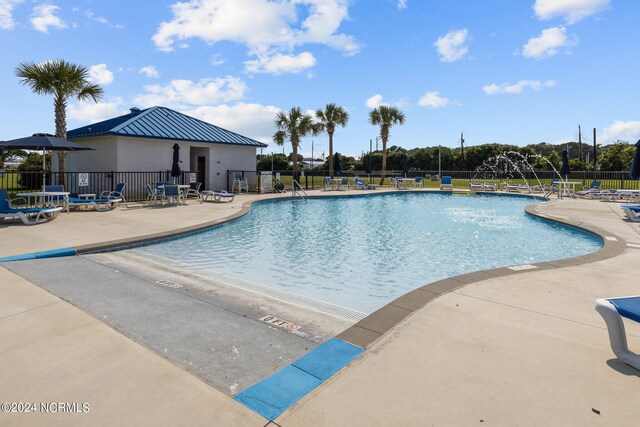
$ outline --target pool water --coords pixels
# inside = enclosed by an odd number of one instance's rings
[[[441,279],[474,271],[574,257],[596,251],[602,247],[602,240],[588,233],[527,215],[523,210],[533,199],[495,195],[478,196],[430,193],[389,193],[356,197],[311,198],[307,200],[278,200],[256,203],[249,214],[239,219],[197,234],[129,250],[139,255],[220,281],[238,285],[256,285],[267,292],[272,289],[276,295],[302,296],[306,301],[320,301],[364,313],[370,313],[415,288]]]

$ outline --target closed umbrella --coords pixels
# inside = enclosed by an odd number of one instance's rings
[[[630,178],[633,179],[639,179],[640,177],[640,141],[639,139],[635,145],[635,149],[634,156],[631,167],[629,173]]]
[[[31,136],[7,141],[0,145],[0,149],[14,149],[37,150],[42,150],[43,164],[43,184],[42,191],[44,192],[46,174],[45,165],[45,151],[68,151],[93,150],[93,148],[87,147],[80,144],[62,139],[50,134],[42,133],[36,133]]]
[[[568,153],[566,149],[562,151],[562,162],[561,175],[565,177],[565,179],[568,179],[568,175],[570,174],[569,162]]]
[[[407,176],[409,171],[408,160],[407,156],[404,156],[403,158],[402,171],[405,179]]]
[[[336,152],[334,155],[334,171],[335,175],[340,175],[341,173],[341,167],[340,154]]]
[[[182,172],[182,171],[179,164],[180,162],[180,157],[179,153],[180,147],[177,143],[173,145],[173,160],[171,172],[171,177],[176,178],[175,182],[176,180],[177,182],[177,178],[181,176]]]
[[[365,173],[370,174],[372,173],[372,168],[371,155],[370,153],[367,157],[367,160],[365,164]]]

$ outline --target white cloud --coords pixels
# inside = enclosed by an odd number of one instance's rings
[[[424,94],[419,100],[418,105],[433,108],[440,108],[448,105],[452,102],[447,98],[440,96],[438,91],[429,91]]]
[[[309,52],[303,52],[297,55],[277,54],[273,56],[263,55],[258,55],[258,59],[245,62],[245,70],[250,73],[268,73],[277,75],[285,73],[289,73],[296,74],[314,66],[317,63],[315,57]]]
[[[93,11],[89,10],[88,10],[84,12],[84,14],[87,18],[95,22],[105,25],[109,26],[108,27],[120,29],[125,27],[124,26],[120,24],[113,24],[110,22],[105,18],[101,16],[95,15]],[[72,10],[75,12],[79,9],[75,8]]]
[[[223,65],[226,61],[226,59],[220,54],[213,54],[211,57],[211,64],[214,66],[218,66]]]
[[[440,37],[434,44],[442,62],[453,62],[462,59],[468,51],[468,47],[464,44],[468,41],[468,29],[462,29],[460,30],[451,31],[444,36]]]
[[[295,47],[309,43],[326,45],[341,51],[347,55],[357,54],[361,46],[352,36],[338,32],[341,23],[348,19],[348,10],[349,0],[245,0],[241,2],[234,0],[193,0],[189,2],[178,2],[171,7],[173,16],[171,20],[161,23],[152,39],[158,49],[165,51],[173,51],[175,42],[193,38],[197,38],[211,45],[221,41],[229,41],[247,45],[249,56],[256,56],[258,63],[262,61],[260,54],[272,58],[279,54],[293,57]],[[307,17],[299,23],[301,16]]]
[[[397,6],[399,10],[401,10],[407,8],[407,1],[409,0],[398,0]]]
[[[52,4],[42,4],[33,8],[30,21],[34,29],[41,32],[48,33],[49,28],[60,29],[67,28],[67,24],[60,19],[56,14],[61,9],[57,6]]]
[[[598,141],[602,143],[611,143],[620,140],[635,143],[640,137],[640,121],[614,121],[613,124],[605,128],[601,135],[598,137]]]
[[[97,64],[89,67],[89,79],[95,83],[101,85],[108,85],[112,83],[114,78],[113,72],[108,69],[106,64]]]
[[[271,142],[273,134],[275,131],[274,122],[276,115],[281,109],[274,106],[268,106],[252,103],[237,103],[233,105],[201,106],[194,109],[180,111],[186,114],[195,117],[207,122],[263,142]]]
[[[139,72],[140,73],[150,78],[158,78],[160,74],[159,73],[155,67],[156,66],[151,65],[150,66],[146,66],[140,69]]]
[[[558,50],[563,47],[569,47],[577,45],[577,39],[575,36],[571,39],[567,36],[565,27],[554,27],[543,30],[538,37],[531,38],[523,47],[522,56],[538,59],[541,59],[552,56],[558,53]]]
[[[543,82],[538,80],[522,80],[514,84],[505,83],[488,85],[483,87],[484,92],[491,95],[498,94],[521,94],[525,88],[530,88],[535,91],[538,91],[544,88],[555,86],[555,80],[547,80]]]
[[[382,103],[383,98],[381,94],[377,94],[367,99],[365,103],[368,108],[372,109],[377,108],[382,105],[383,105],[383,101]]]
[[[23,0],[0,0],[0,30],[10,30],[14,28],[15,24],[12,13],[15,6],[23,2]]]
[[[548,20],[559,16],[564,17],[568,24],[573,24],[589,16],[608,8],[610,4],[610,0],[536,0],[533,8],[537,17],[542,20]]]
[[[70,120],[76,120],[85,124],[90,123],[94,123],[115,117],[127,113],[127,110],[124,106],[124,100],[118,97],[108,101],[96,103],[90,102],[70,104],[68,107],[68,116]]]
[[[148,107],[160,105],[176,109],[185,109],[194,106],[200,106],[222,102],[236,101],[244,98],[247,88],[245,83],[241,80],[232,76],[228,76],[223,78],[217,78],[203,79],[198,82],[194,82],[190,80],[173,80],[164,86],[160,85],[149,85],[144,87],[146,93],[138,96],[134,98],[134,103],[143,107]]]

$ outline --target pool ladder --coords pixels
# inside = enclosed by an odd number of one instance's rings
[[[306,201],[306,200],[308,196],[307,194],[301,186],[296,180],[292,180],[292,197],[299,197],[304,200]]]

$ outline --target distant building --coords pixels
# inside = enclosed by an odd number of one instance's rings
[[[226,187],[227,179],[226,174],[228,170],[247,171],[256,171],[256,149],[268,145],[167,108],[157,106],[142,110],[133,107],[128,114],[71,130],[67,135],[68,139],[95,149],[94,151],[70,152],[67,157],[67,171],[86,172],[137,172],[166,171],[171,169],[172,163],[173,145],[177,143],[180,147],[181,169],[197,173],[197,180],[203,183],[203,189],[221,189]],[[255,188],[255,175],[251,173],[248,177],[250,187]],[[57,170],[57,156],[52,156],[53,170]]]

